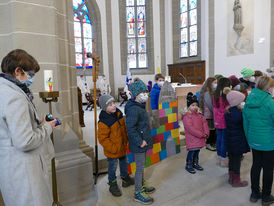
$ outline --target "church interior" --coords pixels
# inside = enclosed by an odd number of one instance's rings
[[[116,197],[109,191],[108,166],[110,162],[101,144],[99,127],[103,108],[99,97],[110,94],[115,100],[116,107],[126,116],[125,109],[133,94],[130,90],[130,85],[141,80],[148,88],[159,82],[154,76],[160,73],[165,81],[157,106],[157,115],[147,102],[145,111],[149,117],[153,148],[146,151],[144,175],[147,182],[156,188],[156,192],[150,195],[154,200],[152,205],[163,206],[210,206],[225,205],[237,206],[258,205],[269,206],[274,200],[261,200],[250,203],[251,185],[250,173],[254,154],[251,150],[243,155],[241,162],[241,178],[247,181],[247,186],[232,187],[228,182],[228,165],[216,164],[217,152],[204,145],[200,152],[200,163],[204,171],[194,170],[194,175],[186,168],[188,153],[185,124],[183,110],[189,107],[187,96],[191,91],[194,95],[202,91],[203,86],[209,77],[229,79],[232,75],[238,80],[245,77],[243,69],[259,71],[265,76],[274,79],[274,2],[270,0],[95,0],[0,0],[0,60],[2,61],[7,54],[16,49],[22,49],[37,60],[41,70],[35,74],[33,84],[29,87],[33,95],[33,103],[40,118],[49,113],[62,124],[54,130],[51,136],[55,153],[54,158],[46,160],[48,170],[50,190],[53,198],[53,205],[72,206],[115,206],[142,205],[135,201],[134,185],[123,188],[124,181],[120,174],[121,167],[116,171],[118,185],[121,191],[121,197]],[[7,203],[4,194],[5,187],[0,177],[0,206],[51,206],[41,202],[25,204],[16,201]],[[136,158],[127,145],[126,150],[127,170],[132,178],[138,169],[135,162]],[[1,161],[5,153],[0,151],[0,175],[8,166]],[[274,141],[273,137],[274,119],[272,119],[271,139],[273,160]],[[5,138],[0,127],[0,150],[5,150],[2,143]],[[168,143],[173,145],[172,149],[168,150]],[[0,107],[0,118],[4,118]],[[274,92],[272,87],[272,106]]]

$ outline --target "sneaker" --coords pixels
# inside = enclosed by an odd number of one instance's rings
[[[121,177],[122,181],[122,187],[129,187],[130,185],[134,185],[134,179],[132,178],[128,175],[124,177]]]
[[[112,195],[116,197],[118,197],[122,195],[122,194],[118,186],[116,178],[114,181],[107,183],[110,185],[109,190]]]
[[[216,147],[212,146],[214,145],[206,144],[206,149],[207,149],[211,151],[216,151]]]
[[[140,190],[142,191],[136,192],[135,191],[134,199],[135,201],[146,205],[154,203],[153,202],[153,198],[152,198],[145,193],[144,189]]]
[[[156,190],[154,187],[150,186],[147,185],[145,180],[144,182],[143,180],[143,187],[141,188],[143,188],[145,193],[147,194],[151,194],[155,192]]]
[[[250,196],[250,201],[255,203],[256,202],[260,199],[262,198],[262,193],[261,192],[259,193],[252,192]]]
[[[262,206],[269,206],[274,203],[274,197],[272,195],[268,195],[270,196],[264,197],[262,199]]]

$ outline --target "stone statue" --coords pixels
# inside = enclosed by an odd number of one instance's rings
[[[241,36],[241,32],[243,31],[244,27],[242,24],[242,7],[240,3],[240,0],[235,0],[234,3],[233,9],[234,13],[234,23],[233,28],[238,35]]]

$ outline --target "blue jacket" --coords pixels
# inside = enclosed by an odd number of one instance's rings
[[[228,113],[227,111],[225,114],[226,126],[226,130],[227,134],[226,137],[227,143],[226,141],[227,150],[229,153],[234,154],[242,154],[250,151],[246,138],[244,131],[243,125],[243,121],[242,112],[235,106],[230,108]]]
[[[127,130],[128,134],[129,146],[129,150],[134,153],[142,153],[152,148],[152,139],[150,133],[150,129],[149,122],[146,110],[145,109],[145,104],[142,104],[135,101],[131,99],[127,103],[125,107],[126,121]],[[143,141],[144,140],[146,141],[148,145],[143,148],[140,147]]]
[[[246,137],[250,147],[257,150],[262,151],[274,151],[274,101],[270,93],[261,90],[256,88],[254,88],[251,92],[246,101],[243,112],[244,128]]]
[[[159,97],[161,89],[158,85],[159,84],[155,83],[151,91],[151,95],[150,93],[151,99],[151,109],[154,110],[158,110],[159,102]]]

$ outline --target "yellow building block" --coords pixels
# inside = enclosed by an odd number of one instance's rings
[[[177,113],[171,113],[173,114],[169,114],[168,117],[168,123],[172,123],[177,121]]]
[[[132,174],[136,172],[136,163],[134,162],[130,164],[131,166],[131,170]]]
[[[161,143],[155,143],[157,144],[153,144],[153,154],[154,154],[161,151]]]
[[[180,137],[179,136],[179,128],[176,129],[172,130],[171,129],[171,134],[172,138]]]
[[[159,104],[159,110],[162,109],[162,104]]]

